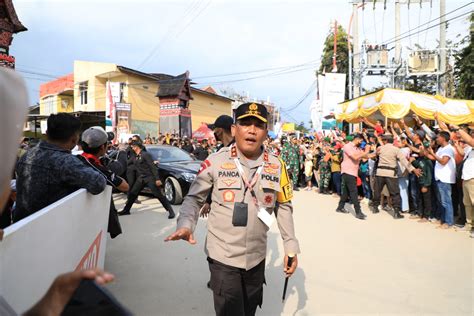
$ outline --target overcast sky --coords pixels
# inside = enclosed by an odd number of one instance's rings
[[[15,36],[9,53],[16,57],[17,70],[22,71],[29,88],[31,103],[38,101],[40,84],[53,79],[44,75],[59,76],[73,72],[73,60],[83,60],[114,63],[147,72],[156,72],[176,75],[188,70],[199,88],[209,83],[216,88],[231,88],[238,92],[244,92],[261,99],[269,98],[278,106],[289,108],[303,96],[315,79],[314,74],[331,21],[336,19],[346,30],[353,10],[348,0],[291,0],[281,1],[259,0],[175,0],[171,1],[151,0],[122,1],[118,0],[13,0],[20,20],[29,30]],[[365,38],[374,43],[380,43],[393,38],[394,12],[393,0],[387,0],[387,10],[383,11],[383,4],[378,3],[374,12],[371,4],[359,13],[359,32],[361,40]],[[439,16],[439,0],[433,0],[433,9],[429,3],[424,3],[421,10],[417,4],[411,4],[409,11],[405,4],[402,9],[402,33]],[[437,28],[403,39],[403,47],[417,42],[429,48],[435,48],[439,32]],[[314,96],[314,91],[296,110],[282,116],[285,120],[309,122],[309,106]],[[471,5],[448,15],[448,19],[473,10],[472,0],[447,0],[446,13],[467,4]],[[452,21],[448,30],[448,38],[454,40],[457,33],[467,34],[469,25],[465,17]],[[204,78],[200,77],[298,65],[306,64],[297,68],[278,69],[230,76]],[[294,72],[274,75],[281,70],[300,70]],[[235,81],[251,77],[260,77],[252,80]],[[42,75],[27,74],[23,71],[41,73]]]

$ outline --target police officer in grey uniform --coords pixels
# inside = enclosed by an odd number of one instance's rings
[[[407,160],[401,149],[393,145],[393,136],[390,134],[383,134],[382,139],[383,145],[377,149],[378,163],[376,171],[374,197],[369,206],[369,207],[373,213],[378,213],[378,207],[380,204],[380,198],[384,185],[386,185],[392,199],[394,211],[393,216],[394,219],[399,219],[405,217],[400,213],[401,207],[401,202],[400,191],[398,181],[398,161],[411,173],[413,173],[417,176],[421,176],[421,170],[413,167]]]
[[[208,219],[208,232],[205,246],[211,274],[211,287],[214,297],[214,306],[217,315],[254,315],[257,307],[262,304],[265,262],[267,243],[267,232],[275,217],[282,237],[285,251],[284,272],[287,276],[292,275],[298,265],[296,254],[300,252],[298,241],[295,236],[291,203],[292,189],[284,163],[277,157],[265,151],[262,145],[267,135],[267,110],[262,104],[244,103],[236,111],[236,124],[232,126],[232,133],[235,138],[235,144],[210,156],[202,164],[199,173],[183,203],[177,222],[177,230],[164,241],[183,239],[195,245],[193,233],[197,223],[200,209],[212,187],[212,196],[213,206]],[[286,268],[289,256],[293,258],[291,266]]]

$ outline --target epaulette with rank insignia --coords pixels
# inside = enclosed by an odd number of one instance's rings
[[[237,150],[235,145],[231,146],[231,158],[237,158]]]

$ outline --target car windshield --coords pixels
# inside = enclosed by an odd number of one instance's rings
[[[187,161],[193,161],[194,159],[186,152],[178,148],[174,147],[150,147],[152,148],[147,147],[146,150],[152,155],[153,159],[164,163],[168,162]]]

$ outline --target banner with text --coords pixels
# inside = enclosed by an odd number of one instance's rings
[[[108,81],[106,84],[106,132],[115,132],[117,122],[116,113],[116,108],[115,104],[120,101],[120,82],[112,82]]]
[[[337,104],[344,101],[345,97],[345,90],[346,74],[334,73],[326,73],[324,77],[324,82],[323,89],[320,94],[321,96],[323,116],[326,116],[334,113]]]
[[[346,79],[346,74],[336,73],[327,73],[323,76],[320,75],[318,78],[319,84],[319,90],[321,103],[323,123],[322,124],[322,128],[326,130],[328,126],[336,125],[334,120],[330,121],[334,124],[324,124],[325,121],[331,120],[334,116],[335,109],[338,103],[345,101]]]

